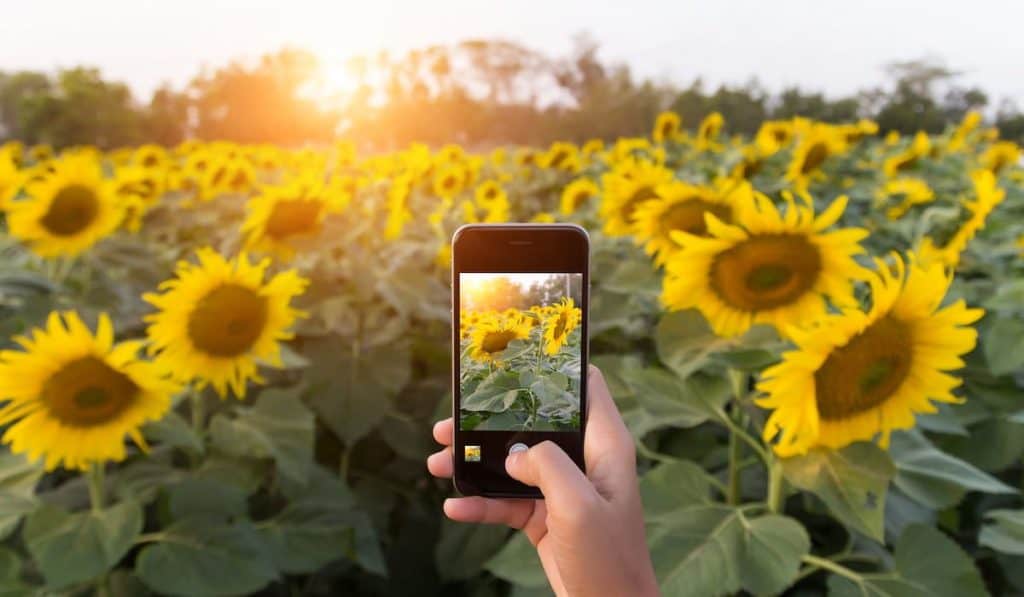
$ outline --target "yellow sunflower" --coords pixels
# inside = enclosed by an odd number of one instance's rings
[[[466,173],[463,167],[457,164],[453,164],[449,163],[441,166],[436,170],[433,180],[433,189],[435,194],[440,197],[449,200],[460,193],[466,180]]]
[[[917,166],[921,158],[928,156],[932,146],[930,138],[925,132],[921,131],[916,134],[909,147],[898,153],[886,159],[883,164],[883,171],[886,177],[895,177]]]
[[[260,194],[248,200],[246,207],[248,215],[241,227],[241,233],[246,236],[245,249],[274,254],[285,260],[292,258],[296,252],[295,242],[314,237],[320,230],[324,220],[329,213],[339,211],[343,203],[340,193],[334,192],[319,179],[307,176],[298,178],[284,185],[273,187],[264,187]]]
[[[474,196],[476,201],[479,205],[484,206],[501,200],[501,198],[506,194],[499,181],[493,180],[487,180],[477,186]]]
[[[270,262],[268,258],[252,265],[245,254],[229,261],[208,247],[197,251],[198,265],[183,261],[178,263],[175,278],[161,283],[162,294],[148,293],[142,297],[159,311],[146,316],[149,354],[157,354],[160,361],[182,382],[196,380],[200,389],[210,383],[222,398],[229,387],[238,398],[244,397],[247,380],[263,383],[257,371],[257,360],[280,366],[280,342],[294,337],[288,329],[303,313],[290,306],[291,299],[303,293],[309,282],[293,270],[278,273],[264,283],[264,275]]]
[[[580,170],[581,165],[579,157],[579,150],[574,144],[566,142],[555,142],[543,156],[539,160],[542,167],[549,169],[555,169],[574,173]]]
[[[566,343],[571,333],[579,326],[582,319],[581,309],[575,306],[574,301],[568,297],[564,297],[560,302],[552,305],[545,315],[543,336],[545,353],[551,356],[556,355]]]
[[[115,344],[112,323],[105,314],[100,315],[94,336],[75,312],[49,314],[45,329],[34,329],[30,335],[13,339],[23,350],[0,350],[0,425],[9,425],[2,439],[14,453],[25,453],[29,459],[44,459],[46,470],[62,465],[69,469],[87,469],[92,464],[110,460],[120,461],[125,458],[125,436],[131,437],[141,448],[147,449],[138,427],[147,422],[158,420],[167,412],[178,386],[163,375],[155,364],[137,358],[142,342],[131,341]]]
[[[880,205],[889,200],[895,198],[899,203],[888,208],[886,214],[889,219],[895,220],[900,218],[915,205],[932,202],[934,198],[934,192],[925,181],[917,178],[905,177],[887,181],[879,190],[876,196],[876,205]]]
[[[470,356],[474,359],[481,362],[498,362],[498,355],[505,350],[512,341],[518,339],[525,339],[529,337],[532,324],[530,318],[523,316],[513,317],[493,316],[482,318],[478,321],[470,334]]]
[[[705,213],[708,238],[679,231],[672,232],[671,236],[682,247],[667,261],[662,296],[663,303],[671,310],[699,308],[717,335],[729,337],[741,334],[757,323],[773,324],[782,333],[791,325],[812,323],[826,312],[826,297],[836,305],[852,302],[852,279],[863,278],[866,271],[854,262],[853,255],[863,251],[858,242],[869,234],[860,228],[844,228],[826,232],[841,216],[847,204],[847,197],[840,197],[817,218],[807,196],[806,205],[797,205],[788,193],[785,215],[764,195],[756,193],[753,201],[734,204],[734,224],[726,224],[711,213]]]
[[[969,217],[946,243],[941,246],[936,245],[929,236],[923,239],[919,252],[920,260],[926,264],[937,262],[949,267],[955,267],[959,262],[961,254],[979,230],[983,229],[989,215],[1005,198],[1005,190],[999,188],[992,170],[975,170],[971,174],[975,198],[964,202],[965,206],[970,213]]]
[[[706,236],[705,213],[710,213],[726,224],[733,222],[732,204],[736,201],[751,201],[753,192],[751,185],[743,181],[725,180],[713,187],[695,185],[680,181],[674,181],[658,186],[656,190],[658,197],[644,202],[635,209],[633,220],[633,234],[637,243],[644,245],[646,254],[654,256],[655,265],[661,266],[679,246],[671,236],[674,231],[681,231],[698,236]]]
[[[596,183],[589,178],[579,178],[566,185],[561,195],[560,204],[560,211],[562,215],[571,215],[590,199],[598,195],[600,190]]]
[[[652,139],[657,143],[663,143],[671,141],[676,141],[680,138],[681,122],[681,118],[675,112],[669,111],[665,111],[658,115],[652,131]]]
[[[385,240],[394,240],[400,236],[405,226],[412,218],[412,214],[408,207],[408,201],[412,190],[413,178],[411,174],[405,173],[394,178],[388,191],[387,200],[387,216],[385,224],[384,234]]]
[[[953,403],[962,401],[951,393],[961,382],[946,372],[963,367],[962,355],[974,349],[977,333],[969,326],[983,315],[983,310],[967,308],[962,300],[943,308],[939,308],[952,280],[940,265],[922,266],[911,259],[908,267],[897,257],[894,271],[879,259],[877,274],[870,278],[872,305],[867,313],[855,308],[831,315],[815,327],[791,331],[797,349],[783,355],[783,362],[766,370],[757,388],[766,395],[757,404],[772,411],[763,433],[766,441],[776,440],[775,449],[781,456],[800,454],[815,446],[839,448],[856,441],[878,439],[885,448],[892,430],[913,428],[916,413],[931,413],[937,411],[931,401]]]
[[[167,152],[164,148],[158,145],[148,144],[140,147],[134,152],[133,160],[136,164],[144,168],[154,168],[164,166],[169,159]]]
[[[52,169],[35,171],[37,175],[25,184],[27,198],[8,204],[8,228],[12,235],[29,245],[32,250],[43,257],[70,256],[78,255],[115,230],[120,224],[124,215],[123,206],[118,205],[111,183],[104,179],[99,163],[89,158],[66,158],[52,163]]]
[[[114,191],[117,195],[120,203],[125,208],[124,224],[128,230],[135,232],[140,229],[143,217],[148,209],[158,202],[165,191],[168,177],[166,171],[158,167],[146,168],[139,166],[125,166],[117,169],[114,174]]]
[[[660,164],[638,159],[626,159],[616,164],[614,168],[602,176],[603,195],[598,214],[604,222],[604,232],[610,236],[624,236],[630,233],[635,209],[643,202],[658,197],[656,190],[659,186],[673,180],[672,172]]]
[[[946,146],[946,150],[950,152],[957,152],[964,148],[967,144],[968,137],[978,126],[981,122],[981,113],[971,110],[966,113],[960,123],[951,136]]]
[[[754,143],[762,156],[769,156],[777,152],[791,143],[795,135],[795,128],[792,121],[764,121],[755,136]]]
[[[701,121],[696,134],[695,144],[696,148],[703,151],[710,150],[718,150],[720,147],[717,141],[719,135],[724,124],[724,117],[718,112],[712,112]]]
[[[820,169],[829,158],[845,151],[845,143],[843,138],[833,127],[826,125],[813,125],[805,136],[801,138],[794,151],[786,173],[785,179],[790,182],[798,189],[806,189],[812,179],[823,177]]]
[[[1020,146],[1011,141],[999,141],[988,147],[982,155],[980,159],[982,166],[997,175],[1005,168],[1015,166],[1019,164],[1022,154]]]

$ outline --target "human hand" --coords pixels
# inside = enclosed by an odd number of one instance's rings
[[[509,475],[520,482],[540,488],[544,500],[494,499],[475,496],[446,499],[444,513],[454,521],[503,524],[523,531],[536,548],[551,587],[559,596],[658,595],[658,590],[645,538],[642,507],[638,487],[634,443],[619,414],[599,369],[591,364],[588,373],[588,414],[584,450],[587,475],[554,443],[546,441],[508,456],[505,467]],[[438,478],[452,477],[453,418],[449,418],[434,424],[434,437],[444,448],[427,459],[427,468]]]

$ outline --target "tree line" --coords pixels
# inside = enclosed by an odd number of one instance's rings
[[[200,71],[185,88],[161,87],[146,102],[134,97],[126,83],[105,79],[97,68],[75,67],[52,74],[32,71],[0,72],[0,138],[63,147],[90,143],[106,149],[144,143],[172,145],[190,137],[295,146],[327,142],[338,137],[350,138],[366,150],[392,150],[417,140],[435,145],[455,141],[472,147],[502,144],[546,144],[556,140],[610,139],[646,133],[658,112],[674,109],[691,128],[712,111],[723,113],[730,133],[753,133],[765,119],[783,119],[798,115],[833,122],[870,118],[878,123],[882,132],[937,132],[960,119],[968,109],[987,110],[1004,138],[1024,140],[1024,115],[1014,103],[1006,100],[994,107],[983,90],[958,84],[958,73],[934,58],[888,64],[885,84],[838,99],[793,87],[771,94],[758,81],[712,88],[698,78],[687,85],[638,78],[626,64],[613,64],[599,57],[599,45],[585,35],[576,38],[573,50],[567,56],[553,56],[504,40],[470,40],[447,46],[435,46],[398,55],[383,53],[348,61],[349,92],[319,97],[323,72],[316,58],[303,50],[285,49],[251,62],[237,61],[211,71]]]

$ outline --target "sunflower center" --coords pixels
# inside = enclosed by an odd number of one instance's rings
[[[578,191],[573,195],[572,200],[572,206],[574,210],[579,207],[591,197],[591,193],[588,191]]]
[[[76,184],[71,184],[59,190],[50,205],[48,210],[41,220],[41,224],[51,233],[58,236],[72,236],[87,228],[95,219],[99,212],[99,202],[97,194],[87,186]]]
[[[785,234],[755,236],[717,255],[712,262],[710,274],[710,285],[721,300],[734,308],[746,311],[758,311],[767,310],[793,303],[813,287],[822,268],[820,251],[804,236]]]
[[[94,356],[87,356],[68,363],[46,381],[40,396],[52,415],[63,423],[72,426],[87,427],[103,423],[114,418],[132,403],[138,394],[139,388],[129,377],[111,367],[101,359]]]
[[[665,121],[661,127],[661,134],[664,138],[668,138],[675,135],[676,125],[671,121]]]
[[[564,150],[560,150],[551,157],[550,164],[551,167],[557,167],[561,165],[568,157],[568,153]]]
[[[232,284],[225,284],[211,291],[199,301],[188,320],[188,334],[196,349],[217,357],[235,357],[248,351],[260,336],[266,324],[268,313],[266,298],[243,286]]]
[[[514,330],[500,330],[502,331],[489,332],[484,338],[481,344],[482,349],[486,352],[492,354],[500,352],[506,349],[508,345],[516,336]]]
[[[704,213],[711,213],[720,219],[727,222],[731,219],[731,211],[727,206],[710,202],[702,199],[692,198],[672,206],[664,215],[661,221],[664,230],[669,231],[679,230],[695,235],[701,236],[707,233]]]
[[[322,205],[317,201],[310,201],[299,199],[276,201],[266,222],[266,235],[276,239],[281,239],[296,235],[310,233],[316,229]]]
[[[808,174],[816,169],[826,160],[829,155],[829,151],[826,145],[822,143],[816,143],[810,147],[805,156],[801,169],[801,174]]]
[[[910,370],[913,344],[909,327],[904,323],[890,316],[879,320],[849,341],[846,345],[834,350],[815,374],[817,408],[823,420],[842,420],[871,409],[885,402],[903,383]]]

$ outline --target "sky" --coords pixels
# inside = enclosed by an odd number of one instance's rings
[[[982,86],[994,102],[1010,97],[1024,107],[1024,40],[1019,28],[1024,19],[1024,2],[981,0],[962,2],[907,0],[795,0],[772,2],[765,0],[631,0],[608,2],[601,0],[374,0],[370,1],[152,0],[36,0],[11,2],[0,21],[0,71],[22,69],[50,71],[80,64],[99,67],[107,77],[126,81],[142,98],[163,82],[181,87],[204,66],[213,69],[235,58],[248,59],[288,46],[311,49],[341,80],[346,57],[386,50],[396,52],[471,38],[504,38],[556,55],[568,54],[573,33],[587,32],[602,44],[601,57],[629,64],[638,75],[687,84],[700,75],[708,84],[743,83],[755,77],[770,91],[793,85],[837,96],[884,83],[883,65],[890,61],[936,56],[963,73],[961,83]]]

